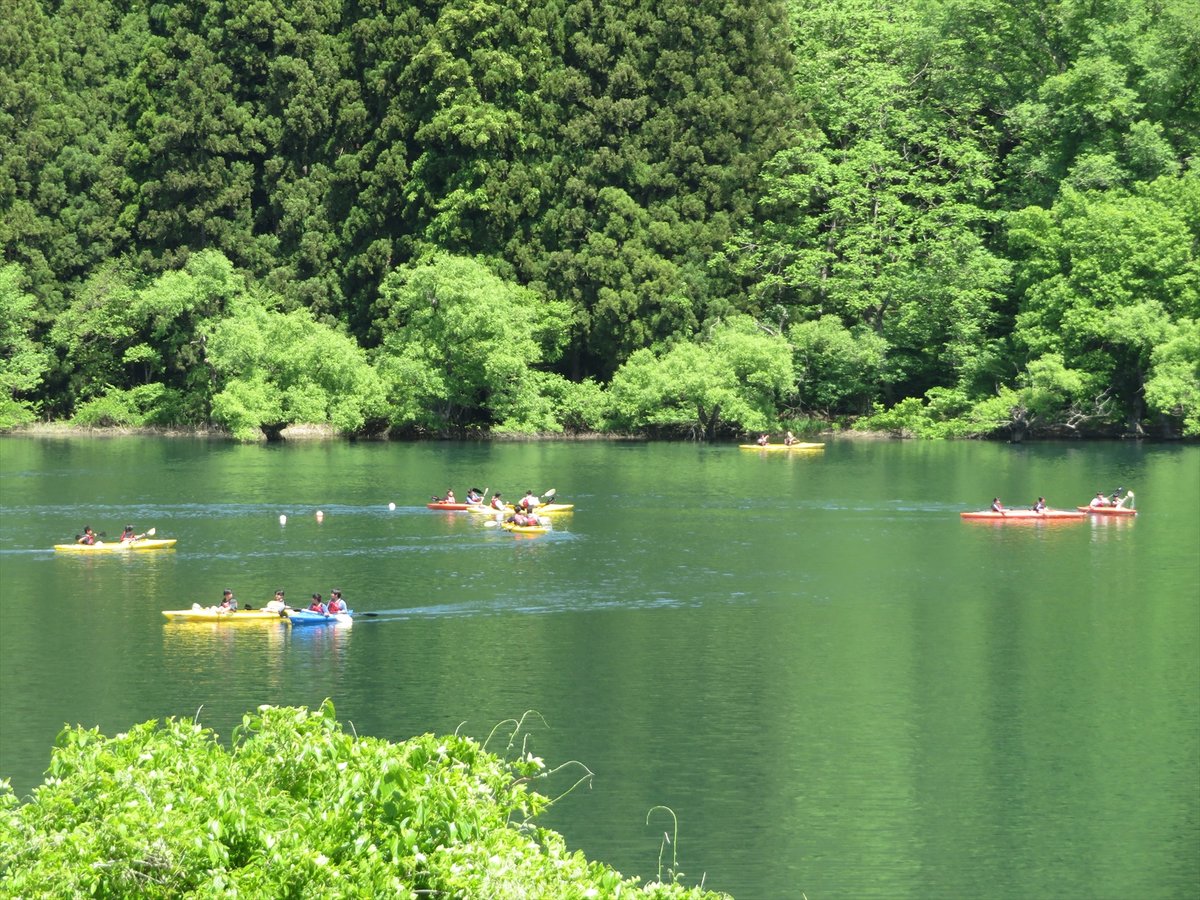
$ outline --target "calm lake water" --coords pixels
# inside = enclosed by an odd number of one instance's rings
[[[24,796],[40,781],[57,731],[76,722],[112,734],[151,718],[195,715],[226,738],[245,712],[262,703],[317,706],[327,696],[358,732],[393,739],[458,729],[483,741],[497,724],[530,711],[531,749],[552,765],[578,759],[596,777],[562,799],[543,821],[588,855],[632,875],[655,876],[667,817],[650,809],[667,805],[678,815],[677,865],[686,880],[747,898],[1195,898],[1200,882],[1200,448],[1154,445],[830,442],[824,454],[771,455],[724,446],[627,443],[458,444],[309,443],[264,447],[185,439],[0,438],[0,772]],[[168,624],[159,611],[216,601],[226,585],[253,606],[282,586],[293,601],[339,586],[361,616],[350,630]],[[476,485],[511,496],[553,488],[577,509],[544,538],[514,538],[459,514],[427,511],[429,495]],[[1069,507],[1121,485],[1137,491],[1137,520],[1003,526],[961,522],[958,511],[985,507],[996,494],[1016,506],[1046,495],[1052,506]],[[177,550],[104,558],[53,553],[87,524],[114,537],[127,522],[179,540]],[[565,791],[581,771],[572,769],[542,790]]]

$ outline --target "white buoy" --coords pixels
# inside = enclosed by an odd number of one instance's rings
[[[323,522],[324,515],[323,511],[317,510],[315,516],[318,523]]]
[[[394,511],[396,507],[396,505],[394,502],[390,502],[388,506],[388,507],[390,511]]]
[[[283,514],[279,515],[279,521],[280,525],[286,525],[287,520],[287,516]]]

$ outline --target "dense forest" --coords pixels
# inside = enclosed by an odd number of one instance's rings
[[[348,435],[455,435],[600,431],[709,439],[821,423],[923,436],[1200,435],[1200,23],[1191,0],[544,0],[8,0],[0,39],[0,428],[34,422],[223,428],[242,440],[276,436],[291,423],[325,423]]]

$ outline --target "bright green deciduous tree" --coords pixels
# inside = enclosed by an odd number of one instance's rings
[[[1130,194],[1119,191],[1086,194],[1067,189],[1051,210],[1030,208],[1010,216],[1008,239],[1017,262],[1015,273],[1022,300],[1013,337],[1035,359],[1049,353],[1060,353],[1066,367],[1084,372],[1094,398],[1112,397],[1113,422],[1138,431],[1146,408],[1144,391],[1155,349],[1175,335],[1174,323],[1200,314],[1200,261],[1196,254],[1200,177],[1191,174],[1161,179]]]
[[[543,400],[537,367],[557,359],[566,340],[566,304],[546,300],[532,290],[502,280],[478,261],[438,253],[426,263],[401,268],[386,279],[381,289],[379,328],[383,338],[376,362],[388,389],[392,423],[399,428],[439,432],[483,424],[514,431],[562,430],[549,403]]]
[[[716,323],[698,340],[678,343],[658,355],[648,349],[638,351],[615,373],[609,389],[613,421],[618,427],[687,434],[710,441],[724,433],[763,430],[774,426],[780,401],[793,389],[793,372],[790,348],[782,337],[762,331],[750,317],[738,317],[728,322]]]
[[[277,440],[284,428],[294,424],[329,424],[345,434],[382,429],[385,406],[384,386],[360,347],[350,338],[316,321],[306,309],[283,313],[265,308],[261,303],[248,299],[229,317],[217,322],[208,341],[208,360],[221,387],[213,398],[213,419],[229,428],[237,439],[252,440],[261,435]]]
[[[50,354],[34,336],[34,298],[23,290],[21,267],[15,264],[0,266],[0,429],[32,420],[34,412],[29,402],[20,396],[36,391],[50,365]]]
[[[1171,331],[1166,338],[1153,349],[1151,357],[1151,374],[1145,385],[1146,400],[1149,408],[1180,422],[1180,433],[1184,436],[1200,436],[1200,321],[1193,319],[1182,319]]]

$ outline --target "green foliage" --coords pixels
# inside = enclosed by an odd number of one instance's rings
[[[1182,436],[1200,436],[1200,320],[1183,319],[1173,328],[1171,333],[1152,353],[1152,373],[1145,386],[1146,401],[1150,409],[1179,421]]]
[[[675,883],[643,885],[566,848],[562,837],[532,821],[551,801],[530,787],[553,775],[528,751],[506,760],[467,737],[423,735],[398,744],[345,733],[328,701],[319,709],[261,707],[244,717],[227,752],[211,731],[188,719],[146,722],[108,739],[95,730],[66,729],[59,736],[46,778],[28,803],[17,805],[6,782],[0,782],[0,880],[12,896],[88,896],[409,897],[605,896],[706,898],[718,895]]]
[[[385,396],[381,379],[367,361],[365,352],[351,339],[315,321],[306,309],[283,313],[265,308],[260,302],[247,300],[228,317],[217,322],[207,343],[208,361],[221,387],[213,398],[213,420],[224,425],[240,440],[253,440],[262,435],[276,439],[282,429],[292,424],[329,424],[345,434],[381,428],[385,411]]]
[[[379,328],[383,336],[376,363],[388,390],[392,424],[410,430],[453,431],[477,424],[494,425],[505,431],[529,432],[562,430],[551,403],[539,391],[545,380],[536,367],[559,358],[565,336],[567,310],[563,303],[545,300],[534,292],[499,278],[479,262],[438,253],[426,263],[396,270],[381,288]]]
[[[121,427],[164,426],[189,420],[185,397],[181,392],[165,387],[162,383],[153,382],[125,390],[108,386],[104,393],[84,402],[78,406],[71,420],[72,424],[95,427]]]
[[[637,351],[614,376],[610,389],[614,425],[620,428],[682,434],[713,441],[720,433],[766,430],[773,427],[780,398],[793,387],[791,352],[782,337],[761,331],[749,317],[739,317],[728,323],[718,323],[698,341],[675,344],[660,355],[648,350]]]
[[[1190,0],[1048,0],[1035,15],[1011,0],[747,0],[736,4],[674,0],[452,0],[439,4],[183,0],[133,4],[101,0],[11,0],[0,23],[0,252],[20,275],[0,275],[0,428],[34,417],[226,423],[244,437],[309,417],[354,432],[393,422],[399,432],[553,432],[601,427],[691,429],[676,409],[654,418],[597,393],[641,350],[658,359],[739,312],[771,324],[795,345],[796,385],[746,421],[809,413],[838,418],[914,398],[940,412],[936,432],[995,424],[998,398],[1029,391],[1029,367],[1053,355],[1082,379],[1081,395],[1031,418],[1034,430],[1191,432],[1186,321],[1200,319],[1196,249],[1199,232],[1200,22]],[[217,376],[206,343],[246,294],[260,292],[359,344],[379,363],[388,397],[380,414],[370,375],[252,372]],[[439,324],[421,316],[406,286],[424,279],[457,283],[462,310]],[[483,273],[451,273],[453,259],[476,260]],[[487,351],[470,359],[463,346],[492,336]],[[678,350],[674,370],[705,369]],[[482,313],[499,284],[496,323]],[[327,402],[362,388],[364,403]]]
[[[797,393],[803,408],[827,412],[837,411],[864,412],[877,399],[882,381],[887,349],[887,341],[865,326],[847,329],[836,316],[826,315],[817,320],[797,323],[788,328],[787,337],[793,348],[793,356],[797,379]]]
[[[34,335],[35,317],[35,298],[22,289],[21,268],[14,264],[0,266],[0,428],[7,428],[30,420],[35,416],[31,402],[18,396],[30,394],[37,390],[50,366],[50,355]]]

